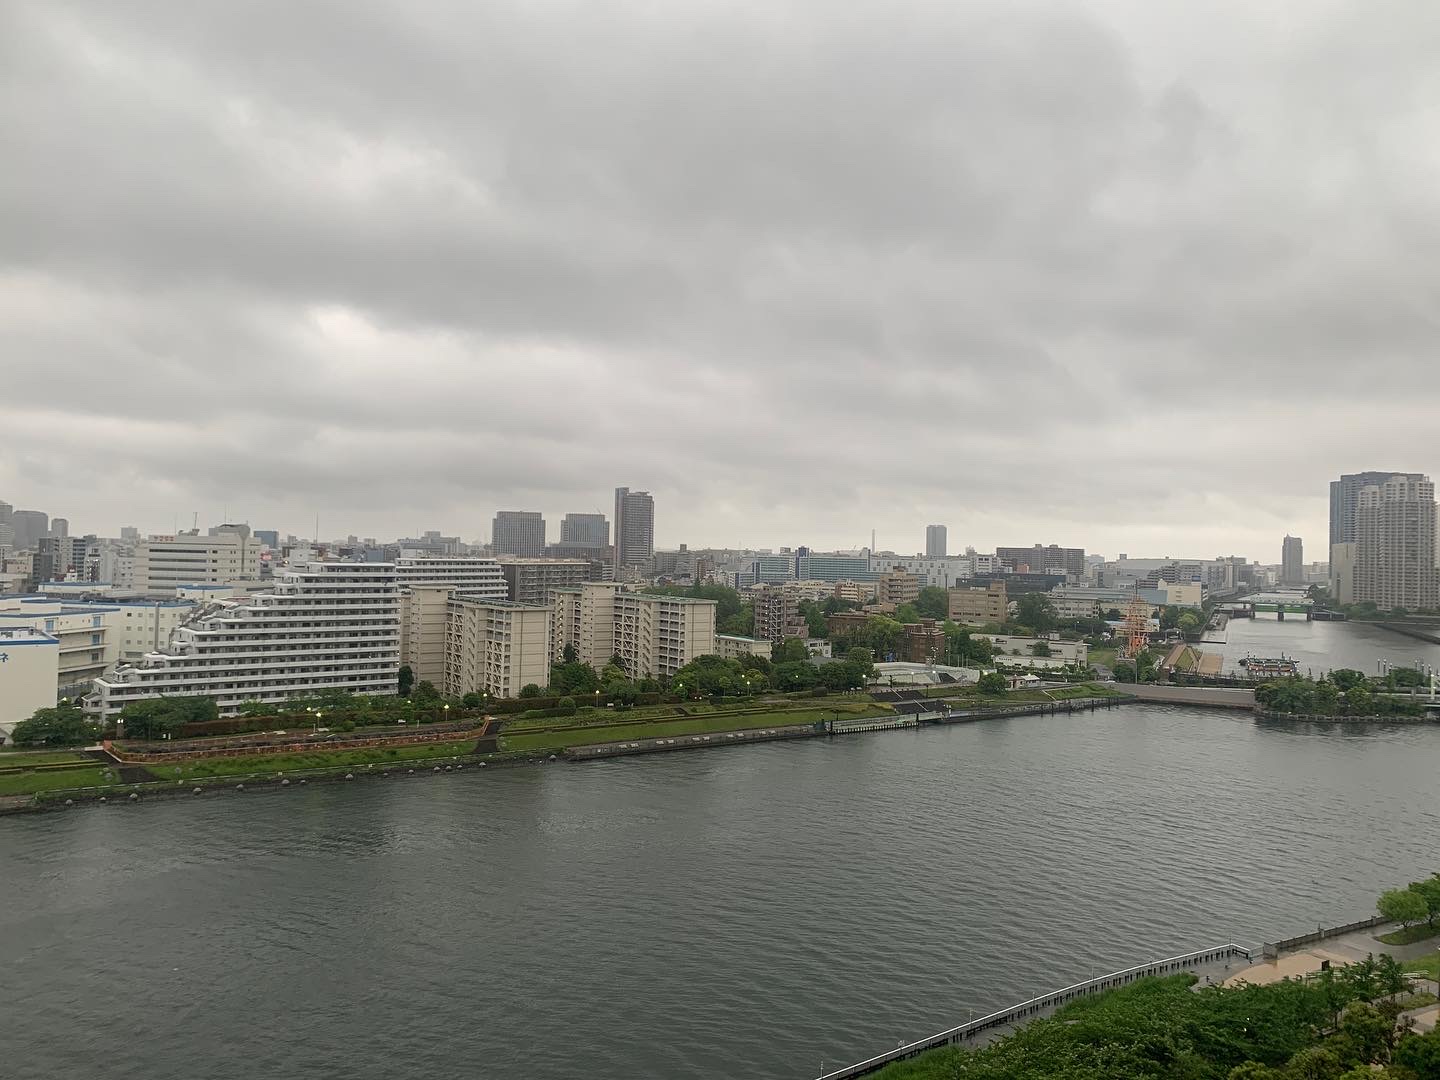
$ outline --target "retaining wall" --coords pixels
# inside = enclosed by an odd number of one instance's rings
[[[1254,689],[1174,686],[1147,684],[1116,684],[1117,689],[1142,701],[1240,709],[1251,709],[1255,706]]]
[[[1367,919],[1337,927],[1320,928],[1313,932],[1272,943],[1263,943],[1262,952],[1265,959],[1276,959],[1281,952],[1359,930],[1372,928],[1384,924],[1388,921],[1378,915]]]

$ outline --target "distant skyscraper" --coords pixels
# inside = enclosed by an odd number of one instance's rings
[[[0,499],[0,524],[11,524],[13,513],[13,505]]]
[[[515,555],[527,557],[539,557],[544,555],[546,527],[542,513],[525,511],[498,511],[494,519],[492,529],[492,553],[498,555]]]
[[[1380,610],[1434,608],[1440,601],[1440,575],[1436,559],[1437,512],[1434,483],[1420,474],[1394,474],[1378,484],[1361,487],[1356,508],[1353,595],[1356,603],[1373,602]]]
[[[55,537],[68,537],[69,524],[68,519],[61,517],[56,517],[51,520],[49,534]]]
[[[12,512],[11,523],[15,531],[15,547],[19,550],[34,549],[40,538],[49,533],[49,519],[47,513],[33,510],[16,510]]]
[[[650,561],[654,553],[654,501],[649,492],[633,492],[623,486],[615,490],[614,530],[617,567],[634,566]]]
[[[120,540],[130,542],[138,542],[140,538],[140,533],[138,528],[133,526],[126,526],[121,528],[120,533]]]
[[[1356,513],[1360,491],[1363,487],[1380,485],[1397,475],[1413,480],[1425,480],[1424,474],[1393,471],[1368,471],[1356,474],[1343,474],[1338,480],[1330,482],[1330,526],[1329,545],[1348,543],[1357,541],[1356,524]]]
[[[945,525],[927,525],[926,530],[925,555],[930,558],[943,557],[947,554],[947,529]]]
[[[1287,534],[1284,538],[1282,544],[1282,567],[1281,580],[1283,584],[1303,584],[1305,579],[1302,539],[1298,537],[1293,537]]]
[[[604,515],[599,513],[567,513],[561,520],[560,544],[579,544],[603,547],[610,543],[609,523]]]

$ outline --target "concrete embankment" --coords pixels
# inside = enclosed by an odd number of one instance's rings
[[[851,717],[812,724],[684,736],[653,738],[573,747],[565,751],[565,760],[580,762],[662,752],[706,749],[778,741],[858,734],[894,730],[910,730],[924,725],[966,723],[989,719],[1084,712],[1130,704],[1132,699],[1106,697],[943,712],[935,701],[936,710],[915,714],[880,713],[870,717]]]
[[[1440,627],[1433,626],[1420,627],[1392,622],[1382,622],[1377,625],[1387,630],[1416,639],[1435,644],[1440,644]]]
[[[1255,702],[1254,689],[1245,688],[1169,686],[1152,684],[1117,684],[1115,688],[1139,700],[1149,702],[1238,709],[1253,709]]]

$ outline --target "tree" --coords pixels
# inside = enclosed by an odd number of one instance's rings
[[[861,647],[853,647],[845,654],[845,663],[855,669],[861,678],[861,684],[874,675],[873,651],[867,648]]]
[[[1318,1046],[1312,1046],[1298,1051],[1288,1062],[1282,1075],[1288,1080],[1338,1080],[1344,1068],[1339,1056],[1329,1048]]]
[[[812,600],[800,600],[799,607],[799,613],[806,623],[808,635],[813,638],[826,638],[828,631],[828,627],[824,613],[819,604]]]
[[[31,717],[15,725],[11,736],[16,746],[48,746],[82,745],[98,741],[101,734],[101,726],[87,719],[79,707],[71,704],[38,709]]]
[[[914,604],[906,603],[898,606],[893,617],[895,621],[903,625],[908,624],[916,624],[920,622],[922,616]]]
[[[1396,889],[1383,892],[1376,904],[1380,915],[1389,921],[1400,922],[1406,929],[1411,924],[1428,918],[1429,912],[1425,897],[1410,889]]]
[[[808,650],[804,641],[798,638],[785,638],[772,653],[772,660],[775,664],[796,662],[808,660],[809,656]]]
[[[400,667],[398,673],[398,694],[403,697],[408,697],[415,680],[413,669],[410,665],[406,664]]]
[[[542,691],[540,685],[533,683],[529,683],[522,687],[519,696],[521,698],[536,698],[541,696]]]
[[[599,678],[602,686],[625,681],[626,675],[623,666],[615,664],[613,660],[599,672]]]
[[[570,696],[565,696],[560,698],[557,704],[557,708],[565,715],[573,715],[577,710],[577,706],[575,698]]]
[[[552,692],[558,695],[571,694],[593,694],[600,686],[600,677],[588,663],[570,662],[551,665],[549,684]]]
[[[818,669],[807,661],[776,663],[772,673],[772,683],[778,691],[791,692],[812,689],[820,685],[820,677]]]
[[[1352,669],[1341,668],[1333,670],[1328,674],[1328,681],[1334,685],[1339,691],[1344,692],[1359,686],[1364,686],[1367,682],[1367,678],[1362,672]]]
[[[1201,625],[1201,619],[1193,612],[1187,611],[1180,615],[1177,624],[1177,628],[1184,634],[1188,635],[1197,631]]]
[[[976,686],[980,693],[991,696],[1002,696],[1008,691],[1008,681],[1004,675],[998,672],[989,672],[981,675],[977,681]]]
[[[1407,1034],[1397,1043],[1392,1058],[1392,1065],[1407,1071],[1400,1075],[1417,1080],[1432,1080],[1440,1075],[1440,1028],[1435,1028],[1425,1035]]]
[[[1344,693],[1345,708],[1348,715],[1359,716],[1373,715],[1375,710],[1373,696],[1366,687],[1356,686]]]
[[[483,704],[483,696],[479,693],[474,691],[463,694],[461,701],[462,706],[468,709],[480,708]]]
[[[1436,875],[1421,881],[1409,884],[1409,891],[1415,892],[1424,899],[1427,907],[1427,920],[1432,927],[1440,916],[1440,875]]]
[[[1055,629],[1058,621],[1053,603],[1046,594],[1038,592],[1022,593],[1016,602],[1017,609],[1016,620],[1037,633],[1045,633]]]
[[[574,645],[567,643],[562,650],[562,661],[566,664],[572,664],[578,662],[578,653]]]
[[[927,586],[920,589],[919,594],[914,606],[921,617],[943,620],[948,617],[949,610],[948,606],[949,600],[947,590],[933,586]]]
[[[212,721],[218,718],[218,708],[213,698],[194,696],[164,696],[132,702],[122,709],[118,717],[126,736],[131,738],[152,739],[175,734],[182,725]]]
[[[1052,651],[1050,647],[1044,640],[1035,642],[1031,649],[1032,655],[1039,657],[1048,657],[1052,655]]]
[[[411,698],[417,703],[433,703],[440,699],[439,691],[431,680],[423,680],[415,685]]]

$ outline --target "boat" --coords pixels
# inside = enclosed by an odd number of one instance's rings
[[[1285,657],[1283,655],[1277,658],[1248,656],[1239,660],[1239,665],[1246,669],[1247,674],[1257,678],[1270,678],[1293,677],[1298,675],[1298,663],[1293,659]]]

